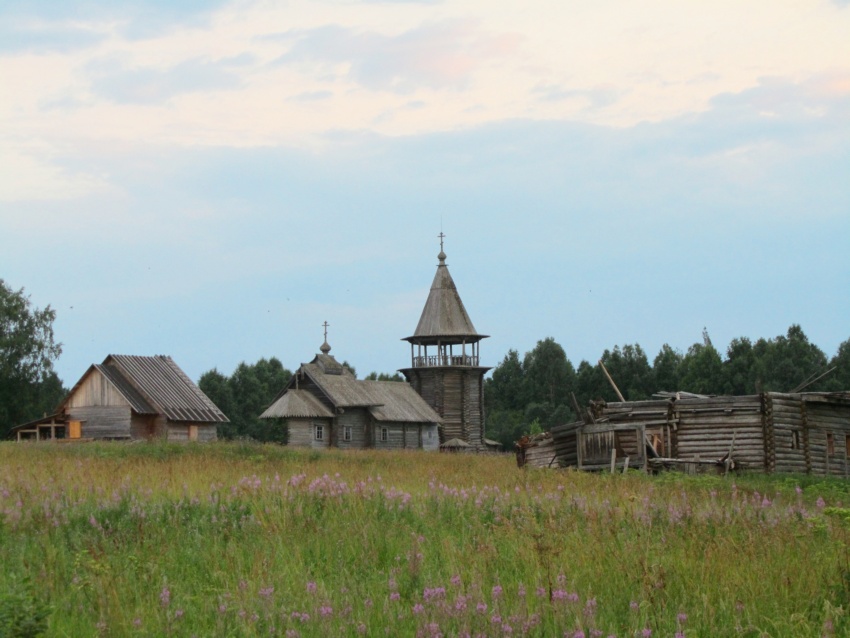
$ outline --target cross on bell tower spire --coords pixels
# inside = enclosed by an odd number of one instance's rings
[[[446,254],[444,252],[444,238],[447,236],[441,231],[438,236],[440,240],[440,254],[439,252],[438,257],[440,264],[444,264],[446,258]]]

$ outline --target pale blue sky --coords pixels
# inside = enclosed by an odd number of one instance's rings
[[[560,341],[575,365],[617,344],[640,343],[652,359],[665,341],[684,352],[706,329],[720,348],[737,336],[774,337],[796,322],[830,356],[850,332],[850,8],[842,2],[695,2],[685,5],[670,1],[574,3],[396,2],[145,2],[126,8],[91,0],[77,2],[3,3],[0,18],[0,277],[57,309],[56,333],[65,350],[56,368],[67,385],[108,354],[171,354],[193,379],[214,366],[228,375],[238,363],[276,355],[290,369],[317,353],[327,319],[333,353],[365,372],[394,370],[408,363],[409,347],[399,340],[414,331],[433,276],[442,225],[450,268],[477,330],[493,336],[481,346],[485,364],[496,365],[511,347],[523,352],[548,335]]]

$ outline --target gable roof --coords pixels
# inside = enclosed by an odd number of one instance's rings
[[[440,262],[418,324],[413,336],[403,339],[411,342],[427,344],[435,343],[443,338],[458,342],[462,340],[477,341],[487,336],[477,333],[459,295],[457,289],[445,262],[445,253],[441,252],[438,256]]]
[[[218,423],[230,421],[213,402],[185,374],[170,357],[161,355],[149,356],[108,355],[102,364],[92,365],[70,391],[59,407],[64,406],[89,375],[96,371],[105,377],[127,401],[135,412],[148,415],[163,414],[171,421]]]
[[[262,413],[261,418],[310,417],[333,416],[332,412],[316,397],[307,390],[296,389],[296,376],[300,374],[308,377],[335,408],[367,408],[377,421],[432,423],[442,423],[442,419],[407,382],[357,380],[349,369],[341,365],[330,354],[320,354],[311,363],[303,364],[271,405]],[[314,403],[307,403],[311,398]]]
[[[277,399],[261,414],[259,418],[333,418],[333,413],[318,399],[308,391],[291,388],[286,391]]]

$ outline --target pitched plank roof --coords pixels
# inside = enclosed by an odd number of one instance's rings
[[[465,308],[445,262],[446,256],[442,250],[438,256],[439,264],[424,308],[413,336],[404,339],[416,343],[430,344],[446,338],[459,342],[463,340],[476,341],[486,337],[477,333]]]
[[[277,399],[261,414],[259,418],[333,418],[333,413],[308,391],[291,388],[287,390]]]

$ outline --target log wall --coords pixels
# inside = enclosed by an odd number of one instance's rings
[[[131,410],[128,404],[127,406],[102,406],[72,407],[65,409],[69,421],[82,421],[81,438],[106,439],[131,439]]]

